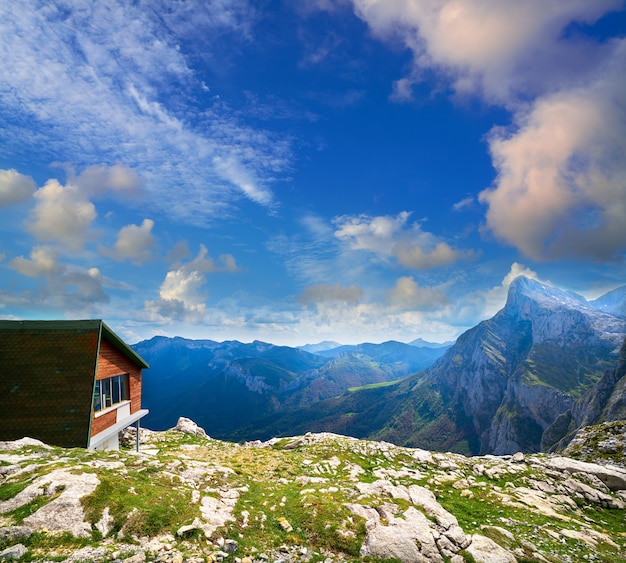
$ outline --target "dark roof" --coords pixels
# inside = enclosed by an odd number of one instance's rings
[[[149,368],[149,364],[127,344],[111,329],[102,320],[96,319],[89,320],[21,320],[17,321],[13,320],[0,320],[0,331],[11,330],[21,331],[40,330],[94,330],[101,331],[102,336],[121,353],[129,359],[143,368]]]
[[[100,320],[79,321],[0,321],[0,440],[13,440],[27,436],[39,439],[47,443],[67,447],[87,447],[89,439],[93,390],[96,372],[99,344],[102,337],[124,355],[142,367],[148,367],[147,363]]]

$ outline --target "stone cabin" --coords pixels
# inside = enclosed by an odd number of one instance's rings
[[[52,445],[96,449],[119,449],[119,433],[134,423],[139,430],[139,420],[150,412],[142,407],[142,370],[150,366],[101,320],[53,321],[16,321],[0,320],[0,440],[13,440],[28,436]]]

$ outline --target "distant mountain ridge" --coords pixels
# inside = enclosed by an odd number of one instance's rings
[[[626,320],[597,308],[604,301],[588,302],[583,297],[521,276],[511,283],[505,307],[493,317],[468,330],[430,367],[391,386],[371,388],[315,404],[307,410],[257,422],[256,429],[260,437],[278,433],[283,426],[297,432],[326,430],[405,445],[445,451],[450,450],[473,454],[507,454],[519,451],[540,451],[545,432],[587,392],[603,378],[606,370],[615,369],[620,348],[626,335]]]
[[[314,355],[303,348],[279,346],[257,341],[248,344],[235,341],[217,342],[210,340],[191,340],[183,338],[155,337],[132,346],[152,367],[145,377],[143,402],[151,411],[143,421],[150,429],[161,430],[171,427],[181,415],[195,419],[215,437],[230,439],[235,431],[259,418],[276,415],[286,410],[304,408],[322,400],[341,395],[351,388],[371,384],[385,383],[408,375],[428,366],[446,350],[421,348],[397,342],[340,347]]]

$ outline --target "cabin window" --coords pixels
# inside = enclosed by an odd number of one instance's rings
[[[99,411],[112,406],[118,403],[128,400],[128,391],[127,374],[125,374],[95,381],[94,398],[94,411]]]

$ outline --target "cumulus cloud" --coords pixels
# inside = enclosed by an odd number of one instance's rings
[[[345,242],[351,250],[362,250],[369,251],[388,258],[392,257],[396,259],[399,264],[409,269],[426,270],[450,265],[462,258],[468,257],[469,254],[453,249],[449,244],[433,234],[422,230],[419,223],[408,224],[410,213],[404,211],[395,216],[384,216],[372,217],[364,215],[354,216],[341,216],[334,220],[337,227],[335,235],[338,239]]]
[[[42,242],[57,242],[69,250],[76,251],[81,249],[88,236],[88,231],[97,214],[95,207],[73,184],[64,186],[55,179],[49,179],[46,184],[35,192],[34,197],[36,202],[26,222],[26,229]]]
[[[60,253],[55,249],[48,246],[36,246],[31,251],[30,258],[26,258],[22,256],[17,257],[11,260],[8,264],[10,268],[28,277],[36,277],[61,274],[63,270],[59,263]]]
[[[141,263],[151,258],[151,250],[155,244],[155,240],[152,231],[154,225],[154,221],[150,219],[144,219],[140,226],[132,224],[124,227],[120,230],[112,249],[100,248],[101,253],[105,255],[120,261],[129,260],[137,263]]]
[[[316,284],[305,288],[302,294],[297,299],[303,304],[338,303],[356,304],[363,298],[363,290],[355,285],[351,285],[347,287],[343,287],[339,283],[335,284]]]
[[[202,322],[206,316],[208,295],[204,288],[207,282],[207,273],[220,271],[235,272],[240,269],[231,255],[221,255],[217,261],[211,258],[206,247],[202,244],[198,253],[194,259],[186,263],[179,265],[167,273],[159,289],[159,297],[155,300],[145,300],[144,307],[150,319],[163,322],[176,321],[185,321],[195,323]]]
[[[396,82],[394,94],[399,99],[409,97],[411,84],[419,80],[425,70],[432,69],[446,73],[451,79],[456,92],[478,92],[494,101],[508,101],[516,93],[535,94],[556,83],[566,84],[581,68],[590,69],[603,57],[604,47],[584,42],[579,39],[567,38],[563,31],[572,22],[592,23],[609,11],[622,8],[622,0],[574,0],[567,2],[559,0],[485,0],[478,2],[470,0],[352,0],[356,14],[367,23],[375,34],[385,40],[399,40],[413,52],[414,61],[412,73]]]
[[[514,246],[535,260],[557,259],[563,257],[587,258],[605,261],[613,259],[626,249],[626,109],[623,103],[623,94],[626,90],[626,41],[622,41],[609,70],[594,82],[584,87],[555,93],[537,100],[530,110],[518,118],[516,126],[512,131],[495,130],[490,137],[490,148],[498,176],[493,187],[481,193],[480,201],[488,205],[487,227],[498,238]]]
[[[490,152],[498,174],[494,185],[481,193],[479,200],[487,205],[487,230],[535,260],[559,259],[565,257],[609,261],[619,259],[626,248],[626,111],[622,100],[626,89],[626,40],[620,38],[602,41],[575,31],[576,25],[592,24],[612,10],[623,10],[623,1],[500,0],[351,0],[356,14],[367,23],[375,35],[386,41],[401,41],[413,54],[412,71],[395,83],[393,96],[397,99],[411,98],[413,85],[429,71],[448,81],[455,92],[476,95],[486,101],[506,107],[513,113],[514,125],[507,129],[495,128],[489,136]],[[436,255],[452,260],[449,249],[440,248]],[[455,210],[464,209],[466,200],[454,205]],[[419,249],[415,256],[419,264],[424,259]]]
[[[419,240],[415,241],[408,240],[397,243],[394,248],[394,254],[400,264],[408,268],[419,270],[426,270],[451,265],[459,259],[460,253],[454,250],[445,242],[438,242],[429,248],[425,248],[421,245]]]
[[[95,305],[108,302],[109,298],[103,288],[105,280],[99,269],[94,267],[86,269],[60,263],[60,253],[55,249],[48,246],[38,246],[33,248],[30,254],[30,259],[20,256],[13,259],[8,263],[8,267],[28,277],[45,279],[45,285],[40,288],[40,294],[35,300],[42,307],[58,307],[68,311],[81,311],[88,310],[93,311]]]
[[[32,196],[35,191],[36,187],[34,180],[30,177],[19,173],[13,168],[8,170],[0,170],[0,207],[16,204],[26,200]]]
[[[391,254],[397,239],[405,227],[410,216],[409,212],[403,211],[395,217],[389,216],[383,216],[371,217],[366,215],[350,216],[346,215],[335,218],[334,222],[337,226],[335,236],[339,239],[348,243],[349,248],[353,250],[367,250],[382,254]]]
[[[73,170],[68,170],[68,182],[74,185],[84,194],[91,197],[117,197],[125,199],[129,197],[136,197],[141,193],[143,182],[135,170],[126,166],[119,164],[110,166],[96,165],[87,167],[80,174],[75,175]]]
[[[388,299],[393,308],[404,310],[416,310],[429,311],[436,310],[450,303],[447,297],[440,289],[427,286],[420,286],[412,276],[405,276],[398,279],[395,285],[388,293]]]

